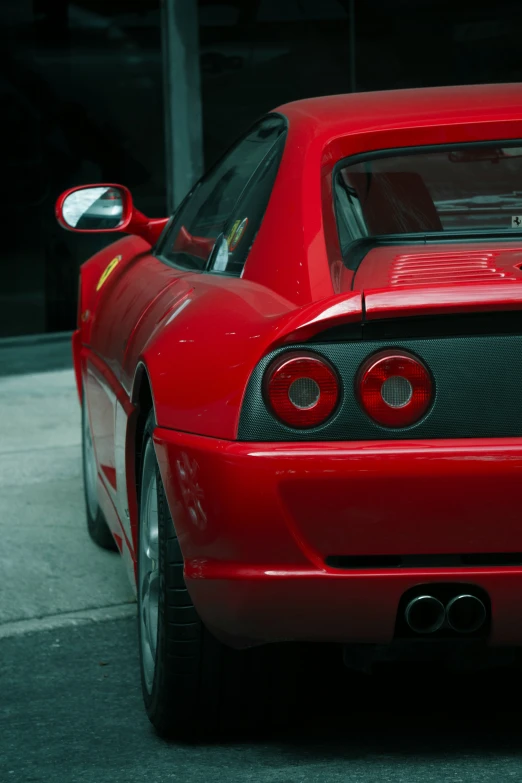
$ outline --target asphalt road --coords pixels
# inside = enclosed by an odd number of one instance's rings
[[[70,368],[51,372],[0,378],[0,734],[0,783],[131,783],[135,781],[195,783],[214,781],[266,783],[403,782],[522,781],[522,679],[516,667],[499,668],[484,672],[453,672],[431,665],[385,665],[369,676],[348,673],[331,651],[312,650],[308,664],[301,663],[297,693],[285,727],[253,736],[230,736],[215,744],[165,743],[154,734],[141,705],[133,597],[119,556],[96,549],[84,531],[79,446],[79,412]]]
[[[135,621],[131,618],[13,636],[1,641],[0,780],[4,783],[44,783],[160,782],[203,783],[214,781],[261,783],[405,782],[522,781],[522,768],[518,689],[516,698],[505,673],[487,677],[486,684],[472,676],[445,678],[428,670],[396,669],[386,670],[368,680],[346,678],[334,689],[317,670],[303,676],[301,696],[291,713],[288,726],[274,734],[230,738],[220,744],[195,745],[166,743],[155,736],[143,712],[139,690]]]

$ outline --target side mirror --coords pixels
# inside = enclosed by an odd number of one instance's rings
[[[140,236],[151,244],[155,243],[168,222],[168,218],[156,219],[149,219],[134,207],[131,193],[125,186],[114,184],[98,184],[77,187],[66,191],[57,199],[55,211],[58,222],[65,229],[79,233],[92,232],[100,233],[111,232],[123,232]]]
[[[121,231],[129,224],[133,211],[132,198],[129,189],[118,185],[95,185],[79,187],[65,192],[58,200],[56,207],[56,213],[58,221],[64,228],[78,232],[90,232]]]

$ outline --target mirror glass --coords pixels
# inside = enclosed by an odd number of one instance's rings
[[[124,219],[124,192],[114,187],[100,186],[82,188],[71,193],[65,200],[62,207],[62,216],[66,224],[72,228],[89,230],[114,229],[120,226]]]

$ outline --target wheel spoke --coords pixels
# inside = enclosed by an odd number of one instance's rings
[[[158,514],[157,485],[156,477],[155,476],[151,486],[149,512],[149,555],[152,561],[157,562],[159,553],[158,540],[159,535]]]
[[[146,535],[145,546],[145,552],[148,559],[154,563],[158,561],[158,515],[157,492],[157,482],[155,476],[151,483],[147,495],[145,521],[146,526],[144,531]]]
[[[144,573],[148,573],[151,569],[150,544],[149,546],[150,536],[148,515],[145,515],[141,523],[142,527],[141,536],[141,543],[142,569]]]
[[[147,550],[147,555],[149,559],[152,563],[156,563],[158,559],[159,552],[158,537],[158,532],[157,525],[149,527],[149,534]]]
[[[156,570],[150,573],[149,584],[148,619],[148,628],[149,644],[152,656],[155,657],[157,644],[158,622],[159,585],[159,571]]]
[[[149,613],[150,591],[150,571],[144,575],[142,584],[141,593],[141,600],[142,614],[144,618],[148,618]]]

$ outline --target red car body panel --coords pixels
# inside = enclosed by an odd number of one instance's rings
[[[86,389],[98,463],[100,503],[130,570],[135,567],[137,516],[135,457],[139,393],[144,378],[150,384],[157,424],[155,446],[171,510],[179,533],[188,589],[202,618],[217,635],[235,645],[291,638],[385,643],[392,639],[399,599],[407,588],[429,581],[472,582],[488,591],[493,609],[491,644],[522,643],[522,569],[518,567],[375,570],[341,572],[325,565],[328,555],[393,553],[522,552],[518,512],[518,479],[522,465],[522,439],[292,443],[237,443],[239,417],[248,382],[256,364],[274,348],[303,341],[335,325],[416,315],[522,309],[522,242],[473,244],[462,267],[453,255],[467,252],[462,245],[429,248],[435,275],[426,279],[417,245],[372,249],[355,275],[342,264],[333,206],[332,169],[345,156],[381,149],[474,141],[522,138],[522,92],[517,84],[337,96],[298,102],[278,109],[288,120],[288,136],[270,201],[241,278],[182,271],[157,258],[145,238],[125,237],[94,256],[82,267],[78,330],[72,340],[79,390]],[[417,254],[417,269],[404,272],[404,256]],[[97,291],[107,264],[119,257],[113,271]]]
[[[522,305],[522,288],[516,286],[502,287],[497,284],[484,284],[476,284],[475,290],[458,286],[441,286],[436,289],[432,287],[376,290],[367,292],[364,298],[367,321],[385,318],[408,317],[427,315],[441,315],[455,313],[485,312],[518,310]]]
[[[236,443],[159,429],[155,433],[156,451],[185,559],[185,576],[191,596],[206,623],[222,638],[236,645],[278,639],[305,639],[388,643],[392,639],[399,599],[406,589],[426,581],[472,582],[488,590],[496,613],[492,642],[522,644],[522,628],[514,619],[522,616],[522,568],[385,569],[340,571],[326,566],[325,556],[344,554],[436,553],[522,551],[518,497],[522,454],[522,439],[339,443]]]

